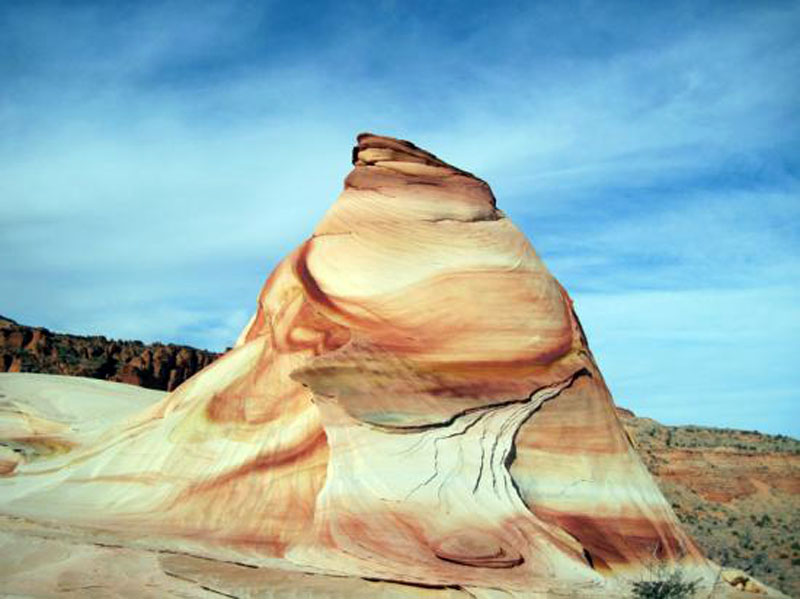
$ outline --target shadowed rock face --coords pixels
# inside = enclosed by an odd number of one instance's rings
[[[709,566],[683,531],[626,437],[565,290],[553,278],[524,236],[497,207],[488,184],[405,141],[362,133],[343,192],[310,237],[276,267],[261,292],[256,313],[231,351],[151,408],[115,426],[103,436],[53,459],[21,465],[4,481],[1,504],[4,512],[114,530],[131,529],[163,545],[259,562],[274,558],[291,567],[430,584],[455,584],[520,589],[546,578],[596,586],[657,559],[678,562],[710,577]]]

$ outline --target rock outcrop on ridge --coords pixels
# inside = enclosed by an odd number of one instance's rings
[[[405,141],[362,133],[343,192],[310,237],[276,267],[259,295],[257,311],[232,350],[153,406],[118,422],[100,435],[73,438],[71,448],[43,459],[21,462],[0,481],[0,513],[74,527],[134,534],[139,543],[261,565],[419,584],[504,589],[516,594],[560,582],[579,593],[609,588],[657,563],[678,565],[710,584],[716,573],[682,529],[627,438],[567,294],[537,256],[527,239],[498,208],[488,184]]]
[[[42,327],[28,327],[0,315],[0,372],[24,372],[56,374],[87,377],[126,383],[153,389],[171,391],[217,358],[219,354],[190,347],[170,344],[145,344],[139,341],[110,340],[102,336],[84,336],[56,333]]]

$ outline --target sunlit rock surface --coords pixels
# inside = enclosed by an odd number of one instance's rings
[[[710,583],[716,573],[684,533],[626,437],[567,294],[537,256],[527,239],[498,208],[487,184],[407,142],[366,134],[359,136],[343,192],[310,237],[276,267],[259,295],[257,311],[231,351],[161,400],[84,433],[65,414],[37,411],[36,403],[5,399],[0,418],[21,428],[19,413],[36,416],[37,444],[46,436],[67,440],[58,451],[37,452],[17,433],[15,456],[1,456],[0,513],[133,540],[136,544],[276,568],[432,585],[501,589],[520,594],[565,583],[577,593],[600,592],[642,572],[655,562],[677,564]]]

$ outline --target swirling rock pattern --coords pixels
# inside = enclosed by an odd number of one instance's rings
[[[710,566],[683,531],[627,439],[567,294],[537,256],[527,239],[498,208],[487,183],[404,141],[362,133],[343,192],[308,240],[277,265],[259,296],[257,311],[232,350],[153,406],[115,423],[101,435],[72,439],[73,450],[18,465],[2,480],[2,512],[108,531],[133,531],[144,543],[280,567],[426,584],[525,589],[541,580],[561,580],[593,589],[659,559],[682,564],[710,577]]]

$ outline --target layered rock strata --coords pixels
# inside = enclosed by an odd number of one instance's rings
[[[407,142],[362,133],[343,192],[310,237],[276,267],[259,295],[257,311],[232,350],[153,406],[58,455],[17,465],[2,482],[0,508],[4,513],[102,530],[130,531],[161,546],[280,567],[426,584],[500,588],[521,592],[544,580],[568,581],[576,588],[600,588],[655,563],[679,564],[710,580],[713,570],[684,532],[627,438],[567,294],[542,263],[525,237],[498,208],[488,184]]]

